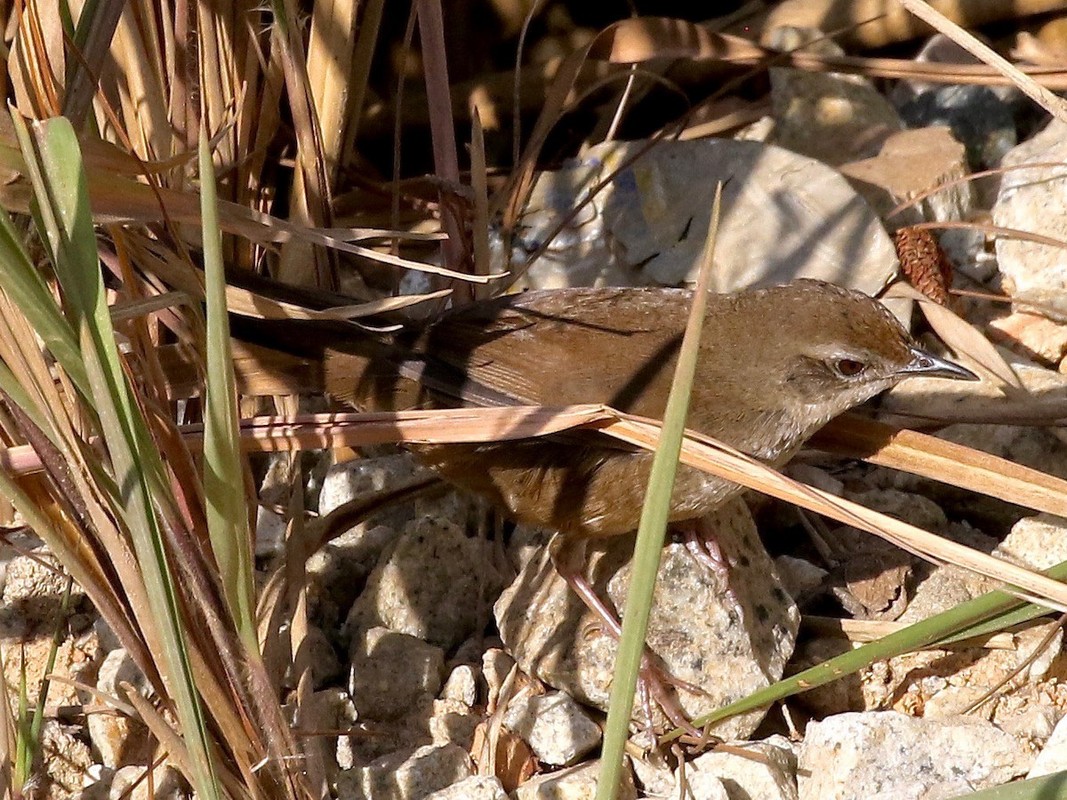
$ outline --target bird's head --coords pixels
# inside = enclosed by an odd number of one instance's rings
[[[750,400],[752,441],[744,443],[751,453],[765,448],[756,446],[769,438],[778,440],[766,448],[765,456],[772,458],[791,449],[833,417],[860,404],[911,376],[974,380],[978,377],[964,368],[921,349],[903,326],[881,303],[864,294],[819,281],[799,280],[790,284],[734,294],[733,323],[725,323],[735,332],[737,320],[755,321],[756,326],[735,342],[737,352],[728,392],[745,391]],[[781,431],[781,436],[768,437],[769,430]],[[753,386],[763,395],[752,397]]]

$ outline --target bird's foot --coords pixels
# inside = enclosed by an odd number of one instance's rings
[[[705,525],[702,520],[691,520],[677,525],[687,550],[693,559],[707,570],[711,575],[722,583],[724,595],[739,615],[743,613],[743,606],[731,583],[730,576],[731,565],[728,558],[722,550],[712,530]]]

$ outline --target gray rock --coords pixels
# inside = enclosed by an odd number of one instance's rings
[[[350,692],[360,718],[383,720],[395,719],[406,713],[419,696],[435,696],[440,689],[444,670],[444,655],[442,650],[415,637],[381,628],[372,628],[353,643]]]
[[[991,88],[972,85],[944,85],[922,93],[900,107],[900,115],[911,128],[923,128],[933,126],[948,126],[956,138],[966,146],[969,161],[977,169],[985,169],[998,166],[1005,155],[1017,142],[1014,115],[1011,107]]]
[[[529,744],[534,753],[542,762],[556,766],[569,766],[576,763],[599,744],[601,739],[601,730],[572,698],[563,693],[558,692],[539,696],[524,695],[515,699],[509,704],[504,717],[505,726]]]
[[[324,480],[319,499],[319,513],[324,516],[346,503],[402,483],[422,471],[410,454],[401,453],[393,455],[370,458],[357,458],[330,467]]]
[[[475,711],[460,701],[435,699],[431,705],[431,714],[428,724],[432,744],[456,744],[468,752],[473,744],[476,728],[485,718],[483,713]]]
[[[109,769],[118,769],[127,765],[142,764],[152,757],[154,744],[143,722],[117,712],[105,712],[87,715],[87,724],[90,740],[102,764]],[[126,650],[119,648],[108,653],[98,671],[96,687],[102,693],[125,701],[123,685],[129,685],[146,697],[150,695],[150,688],[141,671],[129,656]]]
[[[1035,167],[1026,169],[1014,169],[1004,173],[998,198],[993,209],[993,223],[998,226],[1020,229],[1061,240],[1067,239],[1067,172],[1061,167]],[[1012,282],[1012,292],[1062,291],[1067,285],[1067,251],[1060,247],[1012,237],[997,237],[996,251],[1001,273]],[[1067,123],[1053,120],[1042,132],[1011,150],[1003,159],[1003,166],[1017,166],[1032,162],[1061,162],[1067,160]]]
[[[429,745],[410,751],[403,751],[384,756],[365,766],[343,771],[337,776],[336,795],[345,800],[420,800],[435,792],[471,777],[473,771],[467,752],[455,745]]]
[[[502,784],[496,777],[480,776],[472,776],[456,783],[449,787],[434,792],[426,796],[425,800],[507,800],[507,795]]]
[[[186,783],[178,771],[169,765],[158,767],[154,770],[150,784],[145,766],[131,765],[117,770],[113,775],[108,795],[109,800],[180,800],[191,796]],[[149,786],[154,787],[154,793],[149,793]]]
[[[890,135],[903,129],[903,123],[889,102],[864,78],[831,73],[821,73],[785,68],[771,68],[771,99],[776,125],[771,141],[789,150],[833,166],[877,155],[882,145]]]
[[[761,742],[732,744],[731,749],[735,752],[715,751],[704,754],[685,765],[685,777],[695,797],[717,798],[722,796],[730,800],[797,800],[797,759],[787,740],[780,736]],[[680,800],[688,800],[689,795],[681,795],[680,781],[675,796]],[[710,785],[701,795],[696,789],[706,783]],[[717,785],[722,787],[722,795],[718,793]]]
[[[440,695],[440,699],[457,701],[469,708],[474,706],[477,701],[478,693],[478,677],[476,669],[468,664],[460,664],[453,669],[446,680]]]
[[[990,723],[965,717],[948,720],[917,719],[895,712],[847,713],[809,724],[799,755],[799,800],[870,800],[875,797],[885,800],[932,800],[970,793],[978,789],[1002,784],[1026,772],[1034,757],[1027,746]]]
[[[1038,755],[1026,776],[1028,779],[1067,770],[1067,716],[1059,720],[1041,751]]]
[[[778,581],[746,506],[739,500],[713,515],[719,545],[730,564],[730,591],[681,545],[668,545],[663,553],[647,637],[648,645],[672,676],[700,687],[702,694],[678,690],[680,705],[693,718],[766,686],[780,676],[794,643],[800,615]],[[531,560],[494,607],[504,643],[525,672],[598,708],[606,709],[617,644],[563,581],[546,558]],[[617,609],[623,605],[629,578],[628,560],[634,543],[631,537],[618,537],[592,558],[586,573],[602,598],[609,598]],[[727,738],[740,738],[751,732],[762,717],[761,711],[728,720],[713,732]],[[644,717],[639,706],[634,706],[639,719]]]
[[[260,558],[274,557],[282,554],[285,546],[286,521],[282,516],[274,511],[259,504],[257,511],[255,530],[255,557]]]
[[[346,625],[350,631],[364,630],[376,625],[424,639],[443,648],[452,648],[487,623],[490,605],[503,586],[503,577],[493,564],[493,545],[487,540],[469,537],[455,525],[424,517],[413,521],[373,571],[363,592],[352,606]]]
[[[514,800],[588,800],[595,795],[600,765],[599,760],[555,772],[537,776],[520,786],[511,793]],[[616,794],[616,800],[636,800],[636,791],[629,770],[623,770],[624,779]]]
[[[716,181],[725,181],[712,289],[722,291],[787,282],[800,276],[840,282],[874,295],[895,275],[896,251],[875,214],[838,172],[817,161],[775,146],[749,141],[706,139],[691,141],[660,142],[648,149],[647,142],[607,143],[591,148],[578,164],[540,176],[522,219],[522,240],[515,243],[517,263],[522,263],[597,181],[619,170],[549,251],[527,273],[527,284],[538,288],[550,283],[599,283],[675,285],[694,278],[706,238]],[[568,264],[564,277],[545,274],[544,263],[553,257]],[[636,162],[626,163],[646,148]]]

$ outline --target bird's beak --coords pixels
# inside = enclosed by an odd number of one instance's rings
[[[920,349],[913,347],[911,351],[912,359],[910,363],[898,372],[903,375],[908,376],[937,377],[950,379],[975,381],[980,380],[979,376],[967,369],[953,362],[940,358]]]

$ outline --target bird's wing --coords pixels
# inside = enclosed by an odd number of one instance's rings
[[[470,306],[447,316],[424,333],[418,344],[424,385],[445,404],[500,404],[508,402],[559,406],[578,403],[601,403],[652,416],[661,415],[688,309],[688,293],[673,290],[595,289],[567,289],[512,296]]]

